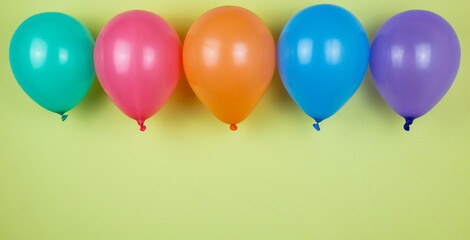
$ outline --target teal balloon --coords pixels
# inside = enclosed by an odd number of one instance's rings
[[[94,39],[86,27],[74,18],[65,14],[49,12],[35,15],[24,21],[16,30],[11,40],[9,52],[10,65],[13,73],[18,83],[27,94],[31,98],[42,107],[52,112],[62,115],[62,121],[66,118],[65,113],[75,107],[84,97],[89,90],[95,77],[95,73],[93,61]]]
[[[279,72],[284,85],[291,96],[304,112],[318,122],[313,126],[319,131],[319,123],[336,113],[353,95],[360,85],[367,71],[369,55],[369,45],[367,36],[363,27],[356,17],[348,11],[338,6],[325,4],[308,7],[291,18],[283,29],[278,42],[277,60]]]

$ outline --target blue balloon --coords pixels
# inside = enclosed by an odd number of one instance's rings
[[[282,32],[278,44],[278,52],[277,59],[279,72],[284,85],[291,96],[304,112],[316,121],[314,125],[316,130],[320,130],[318,123],[328,118],[338,111],[352,96],[360,85],[367,70],[369,55],[369,44],[366,32],[357,18],[350,12],[338,6],[325,4],[308,7],[301,11],[289,20]]]

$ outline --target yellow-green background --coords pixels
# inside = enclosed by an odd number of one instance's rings
[[[453,25],[461,40],[462,60],[458,77],[445,98],[426,116],[417,120],[409,133],[402,130],[403,120],[388,107],[378,94],[368,73],[361,87],[343,109],[322,124],[322,132],[313,131],[311,119],[304,114],[288,96],[277,74],[263,99],[253,113],[233,132],[211,115],[197,99],[183,79],[165,107],[147,122],[147,131],[141,134],[136,123],[123,114],[115,107],[95,80],[90,92],[63,124],[58,116],[39,107],[19,88],[10,70],[8,60],[8,45],[15,28],[27,17],[43,11],[59,11],[72,15],[85,24],[95,37],[107,21],[120,12],[133,9],[145,9],[163,16],[176,28],[182,38],[194,20],[207,10],[224,4],[239,5],[250,9],[265,21],[277,39],[282,27],[293,14],[307,6],[322,2],[295,0],[198,1],[180,0],[69,0],[6,0],[1,2],[0,27],[0,240],[114,240],[127,239],[249,240],[254,239],[399,240],[465,240],[470,239],[470,147],[469,143],[470,95],[470,51],[470,3],[464,0],[383,0],[379,1],[365,0],[327,1],[347,8],[361,20],[371,39],[378,28],[386,19],[404,10],[423,9],[434,11],[445,18]]]

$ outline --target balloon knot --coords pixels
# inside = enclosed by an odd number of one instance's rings
[[[237,125],[235,124],[231,124],[230,126],[230,130],[235,131],[238,129]]]
[[[69,115],[61,114],[60,113],[62,122],[66,120],[68,116]]]
[[[142,131],[142,132],[146,130],[146,126],[144,124],[145,120],[138,120],[137,122],[140,127],[140,131]]]
[[[313,126],[317,131],[321,131],[320,130],[319,122],[315,123],[314,122]]]
[[[413,118],[405,118],[405,122],[406,121],[404,125],[404,130],[406,131],[410,131],[410,124],[411,126],[414,120]]]

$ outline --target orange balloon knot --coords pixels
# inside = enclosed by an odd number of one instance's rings
[[[238,129],[237,125],[235,124],[231,124],[230,126],[230,130],[235,131]]]
[[[146,126],[144,124],[145,121],[143,120],[138,120],[137,123],[138,123],[140,127],[140,131],[145,131],[146,130]]]

